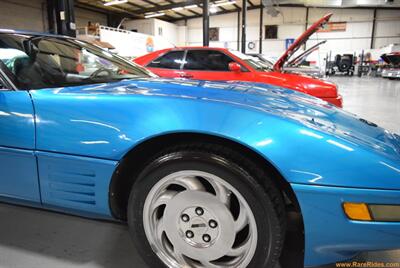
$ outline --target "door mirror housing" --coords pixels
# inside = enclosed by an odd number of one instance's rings
[[[229,64],[229,70],[233,72],[241,72],[241,66],[236,62],[232,62],[230,63]]]

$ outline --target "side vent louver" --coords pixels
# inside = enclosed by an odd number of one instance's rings
[[[96,173],[93,171],[84,170],[80,171],[69,172],[55,169],[52,167],[49,171],[48,176],[49,196],[53,199],[63,200],[64,201],[77,203],[91,205],[96,205],[95,187],[96,185]]]

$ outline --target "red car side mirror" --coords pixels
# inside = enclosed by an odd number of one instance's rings
[[[232,63],[229,63],[229,70],[233,72],[241,72],[241,67],[238,63],[234,62],[230,62]]]

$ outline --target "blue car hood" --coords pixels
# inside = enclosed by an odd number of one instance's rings
[[[400,137],[387,131],[373,123],[367,121],[314,97],[291,90],[270,85],[244,82],[219,82],[169,79],[152,78],[148,79],[128,80],[112,83],[56,89],[58,94],[79,94],[118,95],[125,96],[133,94],[151,97],[153,96],[173,98],[194,99],[201,101],[223,102],[229,105],[239,105],[247,109],[255,109],[274,116],[297,123],[317,131],[329,134],[356,144],[367,146],[372,149],[386,154],[400,156]]]

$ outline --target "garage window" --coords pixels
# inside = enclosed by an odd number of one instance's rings
[[[189,70],[197,70],[218,71],[229,71],[229,63],[234,62],[234,60],[220,51],[212,50],[188,50],[185,62],[184,69]]]
[[[180,69],[181,64],[183,59],[184,51],[171,51],[154,60],[149,64],[148,63],[147,67],[157,68],[172,69]]]

